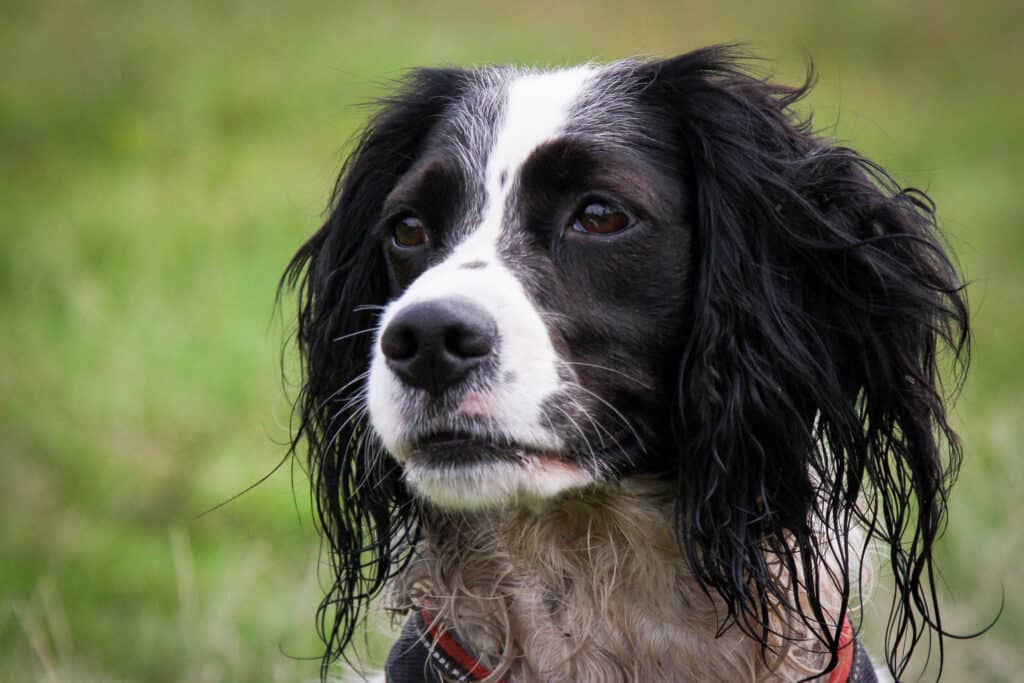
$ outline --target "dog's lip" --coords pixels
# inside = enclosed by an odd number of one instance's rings
[[[439,430],[418,436],[412,442],[413,451],[428,448],[434,448],[455,447],[476,444],[492,444],[499,445],[499,441],[461,430]]]
[[[422,462],[436,458],[450,464],[454,463],[445,456],[462,455],[466,457],[455,460],[468,463],[492,458],[509,460],[524,461],[533,457],[558,458],[545,449],[518,442],[512,438],[499,435],[483,435],[469,431],[444,429],[419,435],[410,442],[408,452],[408,459]]]

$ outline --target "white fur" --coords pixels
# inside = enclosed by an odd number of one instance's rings
[[[449,509],[480,509],[494,506],[496,500],[529,505],[541,502],[571,488],[580,488],[592,483],[592,477],[579,467],[539,456],[523,453],[523,461],[514,463],[505,461],[484,463],[470,467],[448,468],[418,465],[415,460],[405,464],[405,480],[424,496]]]

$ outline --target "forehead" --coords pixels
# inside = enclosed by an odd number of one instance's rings
[[[638,133],[634,100],[637,88],[630,76],[635,66],[627,61],[605,66],[584,65],[571,68],[544,71],[502,67],[490,67],[474,72],[461,98],[452,104],[434,139],[435,145],[456,154],[460,162],[476,175],[498,183],[513,176],[534,150],[546,143],[564,136],[583,136],[606,143],[624,143]]]

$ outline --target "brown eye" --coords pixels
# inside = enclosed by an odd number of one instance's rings
[[[411,216],[406,216],[395,222],[393,230],[394,240],[397,245],[403,247],[415,247],[425,244],[426,240],[426,232],[422,221],[415,217]]]
[[[595,234],[609,234],[617,232],[629,227],[630,219],[625,213],[606,204],[595,202],[587,205],[575,215],[571,228],[577,231]]]

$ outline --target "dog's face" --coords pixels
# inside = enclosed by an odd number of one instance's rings
[[[580,68],[549,73],[491,69],[471,79],[424,141],[417,157],[386,196],[373,234],[386,258],[392,299],[379,319],[368,385],[371,424],[389,453],[403,465],[407,484],[436,504],[461,507],[492,506],[539,499],[651,465],[643,461],[664,411],[683,339],[692,243],[673,139],[650,140],[654,122],[619,69]]]
[[[901,671],[912,646],[938,619],[931,558],[960,454],[948,421],[937,365],[940,350],[966,361],[969,322],[962,285],[938,235],[933,204],[920,191],[902,188],[878,165],[818,134],[791,109],[809,87],[787,88],[748,75],[729,48],[710,48],[662,61],[637,60],[547,72],[506,68],[417,70],[381,105],[342,170],[327,221],[293,258],[285,280],[299,286],[299,342],[304,372],[294,446],[306,442],[318,511],[337,577],[324,605],[336,614],[327,636],[328,660],[353,636],[359,613],[399,569],[419,535],[431,533],[432,508],[472,508],[528,504],[642,471],[674,485],[676,531],[690,572],[724,602],[724,618],[767,646],[776,604],[812,625],[834,652],[839,633],[820,606],[824,582],[847,603],[858,577],[844,540],[857,522],[889,550],[895,580],[890,667]],[[826,560],[838,571],[817,571]]]

